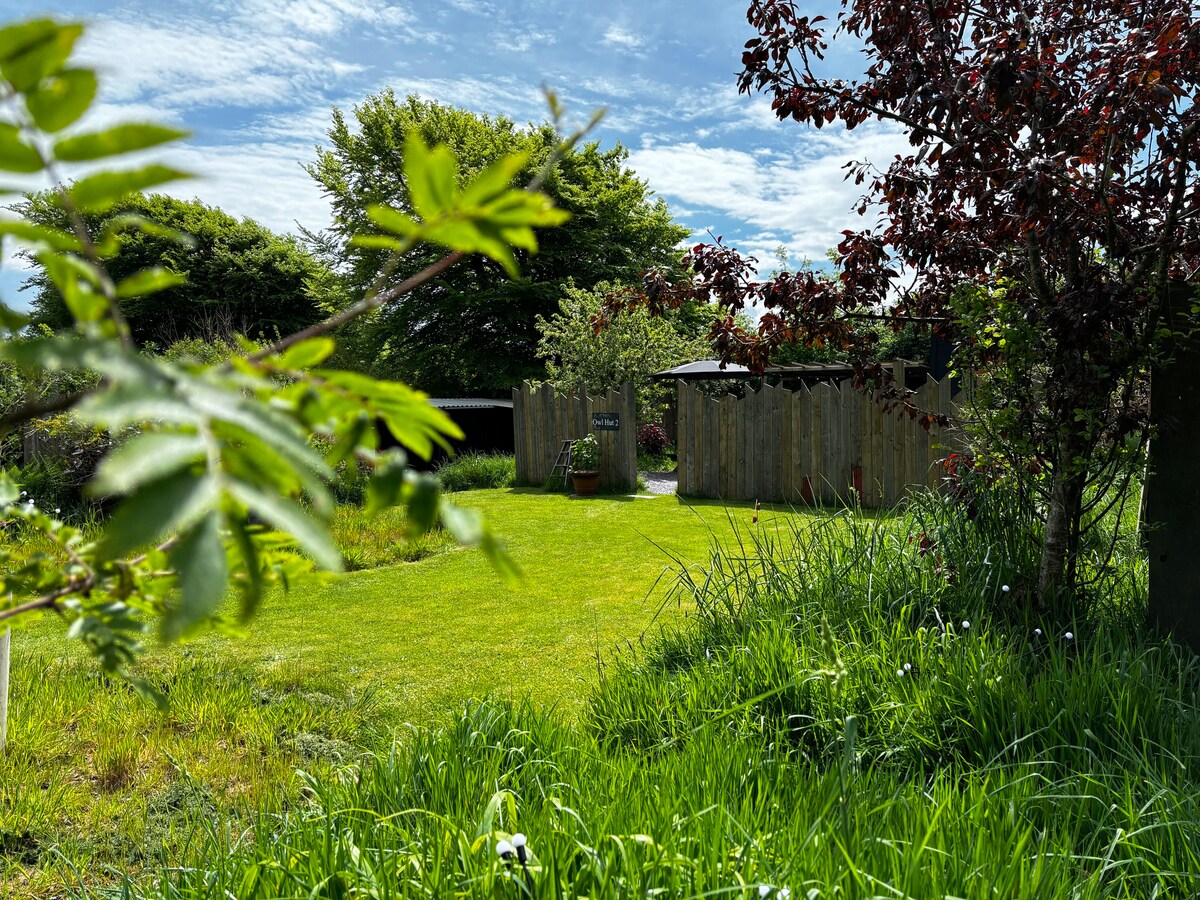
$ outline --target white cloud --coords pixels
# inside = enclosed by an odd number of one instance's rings
[[[549,31],[541,31],[522,28],[509,33],[498,35],[495,40],[495,46],[500,49],[515,53],[525,53],[535,48],[540,51],[555,44],[558,36]]]
[[[315,44],[296,38],[275,42],[258,36],[239,41],[216,32],[191,28],[109,20],[99,22],[88,32],[84,49],[85,58],[100,60],[105,98],[116,102],[143,101],[151,98],[165,109],[213,105],[236,107],[271,105],[290,100],[295,93],[327,79],[329,69],[306,61],[320,50]],[[111,60],[121,60],[118,68]]]
[[[619,24],[613,23],[605,32],[602,39],[603,43],[622,51],[631,52],[641,49],[644,45],[645,41],[643,37]]]
[[[745,224],[747,252],[756,252],[765,263],[775,244],[783,242],[794,256],[822,260],[826,249],[839,243],[842,230],[860,228],[871,223],[853,210],[864,189],[845,180],[844,165],[851,160],[867,159],[885,165],[908,145],[899,130],[867,124],[854,131],[803,132],[804,142],[796,151],[764,154],[718,147],[703,147],[693,142],[654,145],[632,152],[629,163],[650,187],[673,202],[725,216]],[[771,243],[763,240],[767,235],[779,237]]]
[[[391,31],[390,37],[413,38],[412,24],[415,17],[411,11],[397,5],[364,3],[359,0],[236,0],[218,4],[213,8],[231,17],[234,21],[265,29],[278,34],[292,34],[298,31],[305,34],[324,36],[334,35],[351,26],[365,26]]]
[[[196,197],[235,216],[252,218],[277,232],[296,232],[296,221],[312,230],[326,227],[330,217],[329,207],[319,188],[302,166],[312,160],[311,144],[265,143],[230,146],[183,146],[162,155],[165,161],[197,174],[201,177],[171,185],[166,192],[184,199]]]
[[[399,95],[418,94],[423,98],[468,108],[475,112],[491,115],[504,115],[520,123],[529,120],[539,121],[547,117],[548,108],[540,86],[511,76],[492,78],[470,77],[442,78],[402,75],[391,79],[389,83]]]

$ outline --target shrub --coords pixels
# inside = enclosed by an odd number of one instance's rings
[[[438,467],[435,474],[446,491],[453,492],[480,489],[512,487],[516,480],[515,456],[508,454],[487,454],[475,452],[469,452],[445,462]]]
[[[657,424],[646,424],[639,427],[637,434],[638,448],[640,452],[652,457],[661,456],[667,448],[669,441],[666,433],[662,426]]]

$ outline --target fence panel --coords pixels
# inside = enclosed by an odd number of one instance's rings
[[[551,384],[534,388],[526,382],[513,391],[516,470],[520,480],[539,486],[550,477],[564,440],[577,439],[593,433],[598,437],[601,462],[599,485],[602,490],[636,491],[636,396],[632,386],[627,384],[598,398],[592,398],[583,393],[557,392]],[[615,430],[592,430],[592,416],[598,412],[618,413],[619,427]]]
[[[850,501],[859,488],[864,507],[893,505],[914,487],[939,485],[940,460],[964,444],[960,423],[926,428],[897,411],[886,413],[873,396],[854,391],[851,381],[824,383],[791,392],[768,385],[739,399],[727,394],[717,402],[683,381],[677,383],[679,493],[733,500],[785,500],[798,503]],[[940,383],[930,379],[913,396],[916,407],[954,418],[965,395],[956,396],[949,379]]]

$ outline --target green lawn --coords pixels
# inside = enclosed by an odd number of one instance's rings
[[[287,666],[295,670],[337,674],[352,686],[374,685],[383,708],[401,720],[424,722],[471,697],[529,695],[541,705],[576,708],[596,679],[597,664],[616,647],[641,635],[680,614],[675,603],[664,604],[675,558],[706,564],[714,535],[728,541],[735,523],[750,525],[753,510],[708,504],[690,506],[674,497],[577,499],[534,491],[490,490],[461,495],[464,504],[480,509],[507,544],[524,577],[508,584],[473,551],[454,550],[424,560],[350,575],[326,585],[304,588],[272,599],[246,639],[207,639],[202,645],[259,667]],[[773,515],[793,515],[767,512],[760,518],[767,528]]]
[[[755,514],[746,506],[688,505],[674,497],[575,499],[529,490],[488,490],[457,495],[461,504],[481,509],[525,573],[516,584],[505,583],[475,550],[449,550],[414,562],[361,572],[271,596],[243,639],[208,634],[185,647],[153,649],[143,668],[173,701],[169,713],[160,714],[120,683],[105,682],[54,621],[38,623],[14,634],[10,746],[0,758],[0,896],[50,896],[71,875],[55,852],[60,850],[95,879],[108,867],[135,871],[150,860],[142,838],[170,847],[181,838],[169,832],[179,803],[233,812],[280,807],[295,796],[294,767],[319,771],[360,747],[386,747],[397,724],[437,722],[470,697],[530,695],[536,703],[575,713],[596,681],[597,660],[681,614],[676,604],[664,606],[676,558],[706,564],[714,536],[726,541]],[[795,513],[763,511],[761,527]],[[184,789],[191,778],[205,787],[199,796]]]

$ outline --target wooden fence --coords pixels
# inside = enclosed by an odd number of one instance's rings
[[[873,397],[854,390],[849,380],[794,391],[768,386],[739,399],[728,395],[716,401],[682,380],[678,385],[678,492],[685,495],[742,500],[782,500],[801,503],[848,501],[856,490],[863,506],[885,506],[897,502],[911,486],[939,486],[941,459],[962,445],[960,428],[931,426],[929,430],[896,411],[886,413]],[[914,396],[916,407],[931,412],[956,418],[957,408],[949,378],[939,383],[930,377]]]
[[[543,385],[533,390],[527,381],[513,392],[516,470],[519,481],[541,486],[550,475],[564,440],[577,439],[593,433],[597,436],[600,448],[600,476],[598,485],[601,490],[635,491],[637,474],[636,415],[636,394],[631,384],[623,385],[620,390],[611,390],[601,397],[591,398],[582,393],[558,393],[552,385]],[[592,426],[593,413],[617,413],[620,427],[616,430],[594,430]]]

